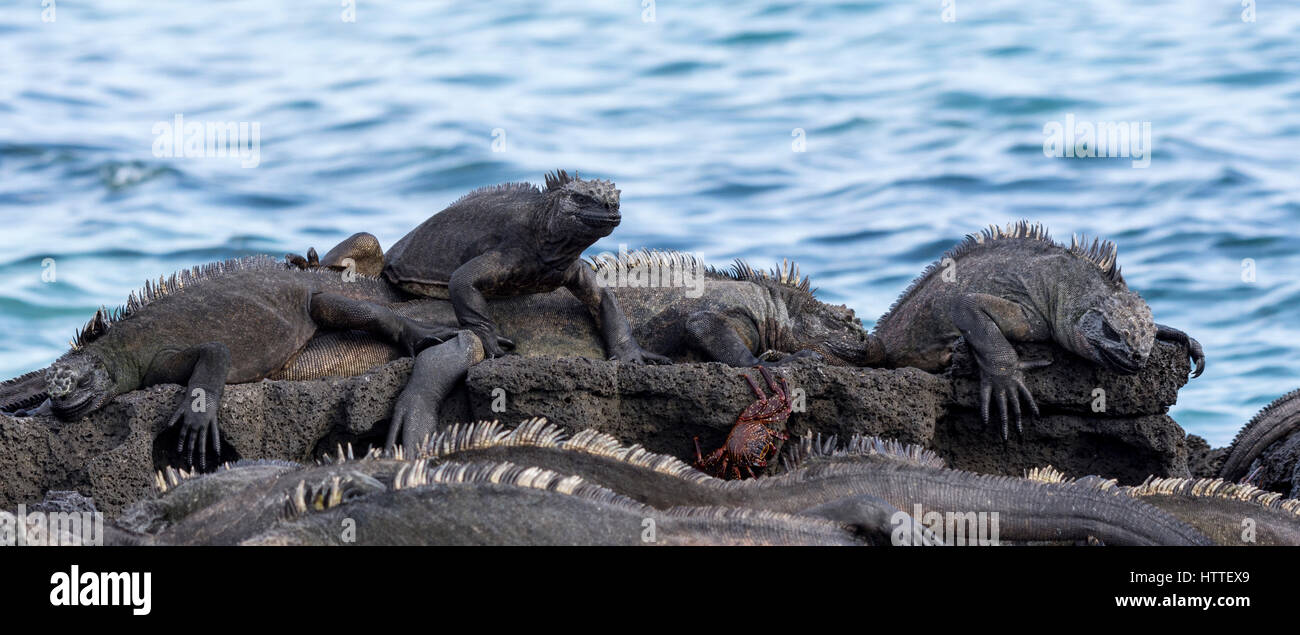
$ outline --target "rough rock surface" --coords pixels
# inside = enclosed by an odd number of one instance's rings
[[[706,452],[721,444],[741,411],[756,399],[741,375],[745,373],[759,378],[757,371],[716,364],[682,364],[660,367],[623,364],[578,358],[536,359],[506,357],[473,367],[466,382],[474,419],[498,419],[510,425],[534,416],[544,416],[567,429],[597,428],[627,442],[639,442],[654,451],[694,458],[693,437],[697,436]],[[951,390],[944,379],[915,369],[892,370],[836,368],[810,361],[775,369],[774,374],[787,379],[795,413],[789,421],[791,434],[799,435],[809,430],[827,435],[871,434],[924,444],[932,442],[936,423]],[[495,396],[504,396],[504,410],[493,411]]]
[[[947,415],[941,419],[933,448],[955,468],[1019,475],[1026,469],[1050,464],[1071,476],[1098,474],[1117,479],[1123,484],[1138,484],[1149,475],[1189,476],[1187,433],[1165,413],[1176,402],[1178,389],[1186,383],[1191,364],[1180,346],[1158,342],[1145,369],[1136,375],[1127,376],[1110,373],[1070,353],[1043,345],[1016,345],[1022,359],[1052,359],[1052,365],[1026,373],[1026,384],[1034,395],[1043,417],[1036,419],[1025,418],[1023,436],[1012,429],[1009,440],[1003,444],[999,425],[984,426],[979,419],[979,380],[967,350],[959,346],[948,374],[953,384],[953,401],[947,405]]]
[[[1150,474],[1185,476],[1189,471],[1186,434],[1165,414],[1187,376],[1188,363],[1175,346],[1159,345],[1146,371],[1132,377],[1111,376],[1065,353],[1041,347],[1024,347],[1022,356],[1054,355],[1053,366],[1030,372],[1028,380],[1045,416],[1025,422],[1025,434],[1004,443],[999,430],[981,425],[976,411],[978,379],[962,375],[969,365],[961,359],[951,375],[934,375],[914,369],[854,369],[804,362],[777,370],[790,384],[797,411],[788,422],[793,435],[812,430],[827,435],[873,434],[930,446],[957,468],[1019,475],[1025,468],[1050,464],[1072,475],[1100,473],[1131,484]],[[707,452],[722,442],[739,412],[754,399],[739,374],[757,372],[714,364],[685,364],[657,367],[575,358],[505,358],[487,361],[471,369],[465,388],[444,403],[444,420],[497,419],[511,424],[533,416],[544,416],[570,429],[594,427],[656,451],[693,459],[695,435]],[[151,493],[154,471],[175,461],[176,432],[163,427],[182,397],[180,386],[158,386],[124,395],[86,419],[66,424],[50,418],[0,419],[0,509],[41,501],[48,490],[74,490],[94,499],[100,510],[115,516],[125,505]],[[411,360],[399,360],[359,377],[307,382],[269,381],[228,387],[218,418],[224,435],[221,462],[243,458],[274,458],[306,462],[332,451],[338,443],[382,444],[394,400],[409,376]],[[1105,390],[1106,408],[1096,413],[1092,407],[1096,387]]]

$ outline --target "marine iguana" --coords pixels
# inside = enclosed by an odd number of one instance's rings
[[[740,481],[723,481],[698,471],[675,457],[650,452],[638,445],[624,446],[614,437],[589,429],[568,438],[562,430],[538,418],[509,431],[496,423],[456,424],[433,435],[417,456],[435,465],[441,461],[471,462],[492,461],[528,465],[577,476],[660,510],[680,506],[722,506],[790,513],[811,513],[817,507],[856,497],[874,497],[906,512],[919,505],[928,513],[999,512],[1000,539],[1011,541],[1086,540],[1090,535],[1110,544],[1209,544],[1208,539],[1193,528],[1140,501],[1084,485],[1043,483],[1019,478],[977,474],[943,468],[939,457],[922,448],[876,439],[856,439],[843,449],[833,451],[834,443],[804,437],[789,473]]]
[[[461,326],[474,332],[482,342],[487,358],[501,356],[497,324],[489,317],[486,298],[543,293],[564,287],[582,302],[599,327],[610,357],[621,361],[666,363],[668,359],[640,348],[613,294],[598,285],[590,269],[580,262],[581,253],[599,239],[610,234],[620,222],[620,191],[608,180],[585,180],[561,170],[545,176],[545,190],[526,183],[512,183],[476,189],[428,219],[393,245],[384,258],[383,277],[414,295],[449,298]]]
[[[1163,478],[1151,476],[1138,486],[1118,486],[1115,480],[1092,476],[1072,480],[1050,466],[1028,470],[1026,478],[1051,483],[1068,483],[1114,492],[1141,500],[1158,508],[1203,532],[1219,545],[1281,545],[1300,546],[1300,500],[1284,499],[1282,494],[1262,490],[1247,484],[1235,484],[1219,479]]]
[[[111,313],[102,307],[72,341],[70,350],[41,373],[44,386],[39,389],[31,372],[6,385],[5,405],[28,405],[43,393],[43,404],[22,414],[53,414],[64,420],[76,420],[100,408],[117,395],[155,384],[172,383],[187,385],[186,395],[167,425],[182,422],[177,448],[192,465],[196,449],[201,469],[206,466],[208,440],[219,456],[220,435],[216,419],[225,384],[258,381],[289,365],[321,329],[362,330],[407,356],[455,334],[453,328],[424,326],[385,307],[404,298],[381,280],[363,278],[346,281],[330,272],[296,270],[262,255],[196,267],[147,285],[139,294],[133,293],[125,305]]]
[[[1229,447],[1219,472],[1219,477],[1229,481],[1239,481],[1247,476],[1253,462],[1272,445],[1300,429],[1300,388],[1285,394],[1264,407],[1240,430]]]
[[[889,367],[910,366],[937,373],[950,365],[953,345],[962,337],[971,348],[981,374],[981,416],[987,426],[990,420],[990,406],[997,401],[1005,439],[1011,415],[1021,430],[1022,399],[1035,416],[1040,412],[1023,379],[1023,371],[1048,364],[1045,360],[1020,360],[1008,340],[1052,342],[1115,373],[1132,374],[1144,367],[1156,338],[1185,345],[1195,366],[1192,377],[1201,375],[1206,364],[1200,344],[1181,331],[1154,322],[1149,307],[1138,294],[1128,289],[1116,261],[1115,243],[1074,239],[1069,247],[1053,242],[1044,226],[1022,221],[1001,228],[994,226],[966,238],[916,278],[872,330],[884,351],[883,364]]]

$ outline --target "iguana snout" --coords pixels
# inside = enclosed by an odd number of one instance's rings
[[[46,391],[49,396],[54,413],[62,420],[73,421],[102,406],[112,394],[111,390],[113,383],[105,366],[97,356],[87,353],[69,355],[55,362],[46,372]]]

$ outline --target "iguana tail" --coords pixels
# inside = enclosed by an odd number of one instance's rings
[[[1262,454],[1273,443],[1285,438],[1300,429],[1300,388],[1286,394],[1261,409],[1239,432],[1230,447],[1219,473],[1220,478],[1235,482],[1246,476],[1252,462]]]

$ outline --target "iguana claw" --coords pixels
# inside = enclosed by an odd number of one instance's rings
[[[1014,414],[1017,431],[1023,435],[1021,399],[1025,400],[1035,419],[1041,415],[1032,393],[1024,382],[1024,370],[1050,365],[1050,360],[1030,360],[1017,362],[1016,370],[1008,374],[997,374],[981,370],[981,416],[984,424],[989,426],[991,403],[995,396],[1000,410],[1004,442],[1009,439],[1009,428],[1010,416]]]

